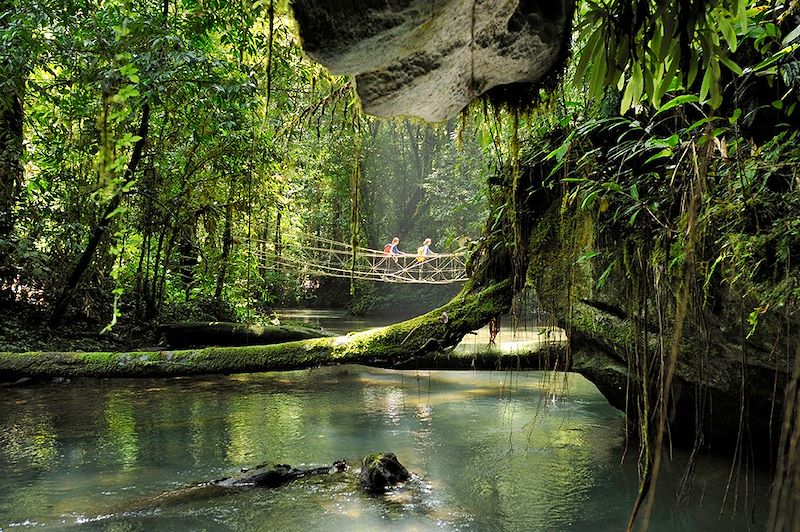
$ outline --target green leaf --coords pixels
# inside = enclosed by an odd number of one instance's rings
[[[640,101],[643,89],[643,76],[640,64],[639,63],[635,63],[632,68],[631,76],[625,89],[620,108],[620,114],[625,114],[630,109],[632,105]]]
[[[800,35],[800,24],[789,33],[783,38],[782,42],[782,46],[785,47],[787,46],[797,39]]]
[[[656,114],[656,116],[661,113],[669,110],[679,105],[682,105],[686,103],[692,103],[700,101],[697,96],[693,94],[687,94],[678,96],[672,99],[659,108]]]
[[[654,76],[655,74],[651,69],[645,68],[643,72],[644,77],[643,86],[643,95],[646,94],[652,98],[655,93],[655,87],[660,83],[660,79],[656,80]]]
[[[696,121],[690,125],[687,129],[687,131],[692,131],[700,127],[701,126],[714,121],[718,118],[716,117],[705,117]]]
[[[575,70],[575,79],[579,80],[583,78],[587,69],[589,62],[595,58],[596,50],[601,40],[603,33],[603,27],[601,24],[592,34],[589,39],[581,54],[581,58]]]
[[[592,76],[589,90],[591,95],[598,98],[602,96],[605,88],[605,84],[607,69],[607,51],[604,47],[600,47],[600,53],[593,65],[592,72]]]
[[[731,52],[735,52],[737,47],[737,38],[736,33],[731,23],[727,19],[726,17],[721,15],[718,19],[719,28],[723,36],[726,41]]]
[[[597,289],[602,289],[605,285],[608,277],[613,270],[616,265],[616,260],[607,267],[598,279],[596,286]]]
[[[719,56],[719,61],[723,64],[732,72],[738,76],[742,76],[743,72],[742,68],[728,57],[724,54]]]
[[[645,162],[646,165],[653,161],[663,158],[673,157],[673,151],[669,149],[665,149],[648,158]]]
[[[579,264],[587,261],[600,254],[600,252],[596,251],[591,251],[583,254],[575,260],[574,264]]]
[[[110,213],[109,214],[106,218],[107,219],[111,219],[124,213],[128,210],[127,207],[123,206],[119,206]]]
[[[726,257],[724,253],[718,256],[710,268],[705,278],[703,289],[707,291],[708,286],[711,279],[717,267]]]
[[[699,58],[696,51],[692,49],[692,56],[690,60],[690,65],[685,84],[687,87],[691,87],[693,85],[699,70]]]
[[[630,188],[630,193],[633,198],[634,199],[638,201],[639,199],[639,194],[638,189],[636,184],[632,184]]]
[[[748,28],[748,19],[746,7],[746,2],[742,1],[739,1],[737,7],[737,13],[736,18],[740,25],[740,29],[741,33],[745,33]]]
[[[759,72],[763,71],[780,60],[787,55],[791,54],[800,47],[800,43],[794,43],[783,48],[771,56],[752,67],[748,67],[743,71],[747,73],[752,72]]]
[[[640,63],[636,63],[633,65],[631,83],[633,87],[633,99],[632,103],[638,103],[640,100],[643,93],[644,82],[644,78],[642,69]]]
[[[653,105],[658,109],[662,99],[669,88],[671,86],[676,74],[679,61],[675,58],[671,58],[668,63],[668,66],[660,82],[655,90],[655,94],[653,98]]]
[[[769,23],[765,24],[764,28],[767,34],[768,35],[772,37],[777,37],[778,35],[778,31],[777,26],[773,23]]]
[[[678,41],[673,38],[675,19],[675,17],[668,17],[663,18],[663,35],[658,54],[658,58],[661,62],[667,59],[671,48],[676,45]]]
[[[584,200],[581,205],[581,209],[583,209],[592,204],[595,198],[599,195],[600,191],[601,190],[595,190],[588,194]]]
[[[702,82],[699,96],[701,101],[705,101],[711,89],[711,87],[714,81],[713,78],[713,72],[709,65],[705,70]]]
[[[751,328],[746,337],[746,338],[750,338],[754,333],[759,323],[760,309],[756,308],[748,315],[748,322],[751,326]]]

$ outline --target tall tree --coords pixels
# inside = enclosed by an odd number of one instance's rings
[[[15,4],[12,0],[1,0],[0,5],[0,44],[3,50],[0,60],[0,300],[9,289],[13,281],[12,254],[14,247],[14,214],[23,176],[22,167],[23,145],[23,99],[28,71],[27,58],[27,45],[23,42],[24,34],[14,18]]]

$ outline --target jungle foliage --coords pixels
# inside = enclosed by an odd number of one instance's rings
[[[797,328],[800,291],[800,225],[800,180],[797,174],[800,23],[796,3],[730,2],[585,2],[579,5],[576,54],[551,105],[529,122],[550,126],[534,129],[522,140],[523,199],[518,206],[536,218],[525,230],[532,239],[530,281],[535,284],[543,264],[540,254],[560,247],[563,257],[545,254],[554,268],[564,267],[560,294],[540,292],[565,325],[585,334],[587,328],[602,329],[603,324],[584,322],[579,307],[588,304],[628,323],[627,333],[605,341],[627,367],[626,413],[637,422],[642,480],[640,496],[628,526],[646,528],[654,500],[655,485],[679,400],[672,384],[680,377],[696,384],[693,419],[681,418],[676,424],[692,426],[695,450],[707,441],[714,418],[710,395],[725,387],[737,397],[736,468],[747,467],[755,440],[773,438],[779,462],[770,527],[779,530],[796,528],[800,518],[795,510],[797,458],[791,435],[797,432],[796,361],[800,356]],[[715,375],[707,367],[724,365],[711,357],[732,356],[734,375]],[[772,427],[752,439],[750,424],[758,415]],[[766,383],[757,377],[761,368],[770,368]]]
[[[413,243],[430,236],[445,251],[475,239],[473,265],[481,280],[466,288],[484,289],[512,277],[514,290],[533,284],[544,267],[566,274],[563,295],[540,293],[540,300],[562,298],[550,307],[567,328],[577,284],[594,295],[613,289],[627,296],[628,304],[613,311],[631,318],[634,332],[624,338],[631,390],[629,410],[639,422],[643,487],[629,525],[647,524],[663,450],[668,443],[672,384],[691,335],[710,330],[710,316],[739,316],[741,354],[749,338],[777,323],[778,339],[768,364],[781,365],[773,405],[784,406],[771,528],[800,528],[797,384],[800,372],[796,330],[800,256],[798,111],[800,23],[799,3],[738,0],[586,0],[577,2],[573,53],[559,84],[533,112],[478,103],[450,123],[379,122],[361,114],[349,80],[332,76],[302,56],[284,2],[160,1],[61,2],[44,0],[4,0],[0,5],[0,87],[0,290],[4,299],[45,309],[55,324],[64,316],[88,316],[103,323],[196,317],[251,318],[277,304],[316,297],[341,302],[349,290],[347,283],[331,284],[276,268],[274,259],[310,235],[377,248],[394,235]],[[547,264],[536,259],[537,245],[553,245],[554,236],[574,240],[574,253]],[[383,295],[359,286],[365,301]]]
[[[105,2],[14,0],[0,6],[2,112],[2,169],[0,173],[0,289],[3,299],[42,309],[56,326],[65,316],[83,317],[99,324],[174,319],[260,319],[279,303],[330,305],[347,301],[349,286],[280,268],[276,258],[306,244],[309,235],[379,249],[396,234],[409,249],[429,236],[439,251],[453,250],[479,236],[485,210],[486,176],[490,168],[490,145],[474,142],[482,128],[470,120],[434,125],[403,121],[379,122],[361,114],[351,83],[306,59],[297,43],[285,2],[109,1]],[[354,302],[366,308],[388,298],[363,285]]]

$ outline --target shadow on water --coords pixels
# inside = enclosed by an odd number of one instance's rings
[[[624,525],[637,491],[636,467],[630,459],[620,464],[624,449],[622,414],[608,405],[591,383],[576,375],[529,372],[499,373],[486,372],[388,371],[353,365],[296,372],[153,380],[86,380],[67,385],[9,389],[0,398],[0,529],[35,527],[99,530],[162,530],[166,529],[273,530],[475,529],[480,530],[618,530]],[[135,511],[124,510],[164,492],[235,474],[239,468],[269,462],[316,468],[343,457],[355,465],[365,455],[378,450],[393,451],[418,478],[383,498],[363,494],[350,474],[339,479],[307,479],[277,489],[255,490]],[[745,530],[754,519],[743,510],[718,516],[728,470],[726,462],[706,458],[695,474],[695,492],[688,502],[679,505],[674,496],[686,457],[678,453],[665,474],[652,530]],[[758,478],[750,491],[766,498],[765,480]],[[762,522],[764,511],[758,506],[754,522]]]
[[[399,322],[414,316],[415,314],[404,313],[365,317],[353,316],[342,310],[316,309],[283,309],[277,311],[279,319],[303,324],[308,326],[321,328],[322,330],[338,334],[345,334],[351,332],[364,330],[375,327],[380,327]]]

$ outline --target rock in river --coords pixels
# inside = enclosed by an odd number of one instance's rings
[[[386,488],[408,480],[410,477],[408,470],[401,464],[394,453],[377,453],[366,456],[363,460],[361,471],[359,477],[360,484],[369,492],[378,493],[385,491]]]

